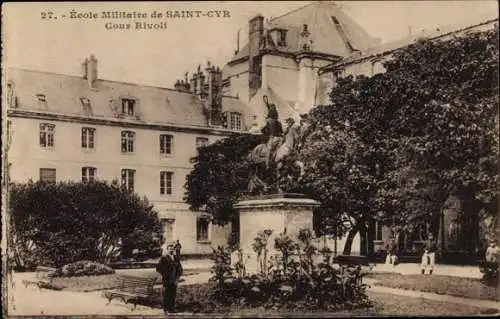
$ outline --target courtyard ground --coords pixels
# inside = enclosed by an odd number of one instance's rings
[[[34,278],[34,273],[14,273],[13,279],[8,281],[8,303],[9,315],[137,315],[162,315],[161,309],[138,305],[134,311],[131,305],[126,305],[116,299],[107,305],[107,300],[101,296],[102,291],[92,291],[88,292],[63,290],[57,291],[41,289],[31,286],[26,287],[20,282],[24,279]],[[378,286],[373,284],[379,278],[367,278],[366,282],[372,286],[368,291],[369,296],[374,302],[374,306],[369,309],[360,309],[352,311],[344,311],[336,313],[302,313],[290,312],[288,316],[336,316],[343,317],[348,316],[399,315],[403,316],[438,315],[468,315],[492,313],[491,309],[486,312],[486,308],[500,309],[500,302],[491,300],[481,300],[461,298],[446,295]],[[184,268],[189,275],[183,277],[180,290],[191,290],[194,285],[203,286],[208,282],[210,261],[197,261],[193,263],[183,263]],[[452,268],[441,268],[437,265],[435,273],[439,274],[438,269],[445,270],[450,274],[455,274],[459,277],[478,276],[472,268],[447,266]],[[231,315],[248,316],[255,317],[263,314],[262,309],[245,309]],[[116,273],[134,273],[139,275],[143,274],[154,273],[154,269],[142,269],[138,270],[120,270]],[[176,315],[182,317],[207,317],[209,314],[196,314],[187,312]],[[392,271],[379,265],[374,269],[376,276],[384,276],[379,273]],[[412,266],[403,264],[399,269],[411,273]],[[279,315],[270,310],[266,310],[264,315]],[[286,312],[279,311],[280,316],[287,316]]]

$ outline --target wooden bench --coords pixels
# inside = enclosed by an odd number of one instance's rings
[[[30,285],[34,285],[36,286],[41,290],[42,288],[46,288],[52,286],[52,282],[56,271],[56,268],[49,267],[45,266],[37,266],[35,270],[36,272],[35,279],[33,280],[24,280],[22,281],[26,288]]]
[[[145,301],[152,302],[155,296],[154,289],[155,282],[157,281],[157,277],[142,277],[126,275],[121,275],[118,279],[118,287],[113,290],[104,292],[103,296],[108,299],[108,305],[113,299],[117,298],[121,299],[124,303],[128,304],[129,302],[133,302],[133,310],[139,301]]]

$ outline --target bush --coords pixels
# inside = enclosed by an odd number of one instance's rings
[[[63,277],[86,276],[96,276],[101,275],[112,274],[116,272],[110,267],[106,265],[91,261],[83,260],[79,261],[65,265],[62,267],[57,269],[54,275],[56,277]]]
[[[98,181],[85,183],[77,182],[60,182],[56,184],[43,182],[13,183],[10,188],[9,207],[10,214],[9,245],[12,249],[9,261],[18,268],[28,267],[34,264],[57,267],[81,260],[92,260],[107,264],[122,258],[130,258],[134,249],[139,249],[145,259],[161,246],[163,229],[157,214],[146,198],[141,199],[139,196],[114,182],[110,183]]]
[[[214,250],[214,265],[212,269],[213,276],[210,281],[216,282],[216,286],[211,297],[215,301],[228,304],[235,303],[242,305],[250,305],[255,307],[301,309],[314,309],[333,310],[368,306],[370,303],[365,292],[367,285],[362,283],[361,267],[336,268],[330,262],[327,251],[322,251],[323,260],[318,263],[313,261],[318,251],[311,243],[311,231],[305,230],[300,232],[299,241],[294,241],[284,233],[274,240],[278,255],[274,262],[264,261],[266,269],[258,274],[246,275],[239,274],[234,277],[230,262],[230,250],[223,247]],[[260,250],[268,250],[262,246],[262,238],[258,237],[255,241]]]

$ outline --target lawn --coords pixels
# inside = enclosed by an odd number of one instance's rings
[[[154,270],[127,270],[124,272],[118,272],[114,274],[94,276],[63,277],[53,278],[52,285],[55,289],[61,289],[66,291],[85,292],[104,290],[116,288],[118,285],[118,277],[123,274],[134,276],[155,276],[157,275]],[[197,271],[185,270],[183,276],[183,277],[197,274]],[[158,283],[161,283],[159,276],[158,278]]]
[[[500,301],[500,288],[488,286],[484,284],[478,279],[456,277],[440,275],[406,275],[390,273],[382,274],[368,274],[366,278],[372,278],[380,281],[374,284],[387,287],[435,293],[467,298],[486,300]]]

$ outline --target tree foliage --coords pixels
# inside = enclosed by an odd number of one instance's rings
[[[471,32],[444,40],[422,40],[395,52],[384,64],[386,72],[372,76],[349,76],[339,80],[331,93],[331,104],[313,108],[310,113],[310,130],[303,147],[293,160],[298,159],[304,163],[305,174],[300,178],[295,174],[281,183],[287,191],[302,192],[322,202],[318,214],[322,232],[340,235],[350,230],[348,244],[357,232],[365,230],[369,223],[375,220],[390,221],[402,227],[413,226],[420,221],[431,221],[435,228],[431,230],[437,233],[438,219],[447,199],[452,195],[458,196],[464,204],[464,210],[475,220],[482,218],[480,212],[493,217],[498,208],[498,31]],[[195,170],[187,180],[188,200],[195,209],[205,205],[212,214],[227,219],[234,213],[232,205],[245,191],[248,167],[243,159],[254,145],[246,135],[221,141],[201,152],[196,161]],[[343,253],[348,253],[351,247],[346,247]],[[285,165],[284,170],[291,169]]]
[[[379,218],[392,219],[404,224],[418,216],[422,219],[436,219],[450,195],[457,194],[473,202],[476,211],[482,209],[491,215],[497,210],[498,178],[498,32],[493,31],[472,33],[445,41],[423,40],[395,53],[385,64],[386,72],[372,77],[360,76],[342,78],[331,93],[332,104],[312,109],[311,116],[315,129],[301,155],[306,165],[308,183],[321,194],[323,203],[329,202],[339,219],[346,214],[356,219]]]
[[[197,210],[203,208],[213,216],[215,221],[223,224],[232,220],[236,213],[232,206],[247,190],[250,175],[250,169],[249,164],[246,160],[247,155],[254,147],[263,142],[262,137],[258,135],[243,134],[245,135],[235,135],[218,141],[208,146],[199,148],[197,157],[192,160],[195,162],[194,168],[187,177],[186,185],[187,191],[185,199],[190,205],[192,209]]]
[[[158,249],[162,242],[162,227],[156,212],[146,199],[140,197],[115,183],[96,181],[87,183],[72,182],[48,183],[43,182],[13,183],[10,188],[10,198],[9,213],[15,253],[15,264],[24,267],[26,263],[45,264],[58,266],[84,259],[106,263],[131,254],[124,248],[131,247],[142,249],[152,252]]]

